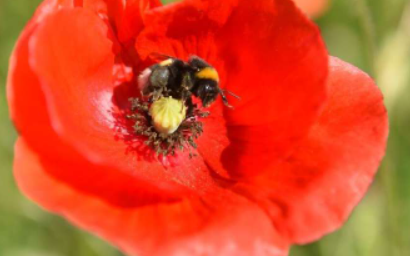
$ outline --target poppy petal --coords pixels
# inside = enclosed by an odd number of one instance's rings
[[[53,152],[66,153],[58,147],[53,147],[54,138],[52,129],[49,123],[49,118],[46,109],[46,105],[43,93],[40,89],[40,82],[28,62],[30,58],[28,42],[37,29],[39,23],[43,21],[45,17],[58,10],[61,6],[55,4],[62,1],[54,1],[50,0],[45,2],[38,8],[34,17],[23,32],[18,41],[11,56],[7,84],[7,99],[8,99],[10,115],[19,133],[29,138],[31,144],[39,146],[35,149],[49,153]],[[44,135],[48,135],[48,139],[44,139]]]
[[[117,23],[118,29],[118,37],[121,42],[125,42],[136,37],[138,33],[142,30],[146,11],[151,9],[163,5],[157,0],[143,0],[145,1],[137,0],[131,0],[126,2],[126,5],[121,17],[121,20]]]
[[[75,7],[75,5],[72,0],[44,0],[39,6],[36,10],[32,18],[29,22],[26,28],[30,27],[33,23],[38,23],[42,21],[46,16],[54,12],[59,10],[61,8],[71,8]]]
[[[261,1],[257,2],[243,1],[232,14],[220,35],[221,55],[225,61],[225,69],[228,75],[226,89],[242,97],[233,110],[225,109],[225,116],[227,120],[228,134],[231,143],[222,153],[222,162],[227,170],[236,175],[243,176],[256,175],[266,170],[289,154],[307,133],[315,120],[326,97],[327,53],[319,32],[316,26],[308,20],[288,1]],[[245,25],[239,25],[246,21]]]
[[[110,0],[82,0],[82,7],[92,10],[97,13],[105,15],[111,22],[114,26],[119,42],[125,43],[130,40],[134,38],[140,31],[143,27],[143,23],[145,12],[151,9],[162,5],[159,0],[130,0],[126,1]]]
[[[79,192],[47,175],[39,158],[22,139],[18,139],[15,149],[14,171],[20,189],[32,199],[39,203],[48,210],[64,216],[77,225],[102,237],[113,243],[130,255],[148,256],[175,256],[179,255],[200,256],[286,256],[288,247],[284,240],[280,238],[274,230],[268,217],[256,206],[232,194],[224,195],[220,194],[214,199],[195,198],[185,199],[178,202],[166,204],[159,204],[138,208],[124,208],[112,206],[92,196]]]
[[[290,154],[295,147],[306,134],[317,116],[326,96],[326,80],[328,67],[326,50],[317,27],[298,10],[291,1],[273,1],[269,0],[255,1],[238,0],[228,1],[227,5],[220,5],[218,1],[202,1],[198,0],[181,2],[172,6],[153,9],[148,15],[146,26],[138,38],[136,47],[142,59],[153,52],[157,52],[183,58],[193,54],[204,58],[219,70],[222,87],[240,96],[241,101],[227,95],[234,109],[225,108],[224,114],[229,142],[222,147],[211,142],[201,148],[218,148],[210,155],[204,155],[205,159],[220,159],[221,163],[207,161],[212,168],[219,169],[221,165],[233,176],[257,175]]]
[[[110,133],[113,137],[113,132],[110,128],[114,121],[110,113],[112,107],[111,100],[113,91],[112,74],[114,62],[114,56],[111,50],[112,42],[107,38],[108,28],[104,22],[95,14],[90,11],[78,8],[73,10],[63,9],[48,17],[39,27],[30,42],[30,65],[40,80],[46,99],[53,128],[65,139],[69,141],[75,141],[81,144],[85,142],[103,143],[105,137],[101,138],[94,133],[99,129],[103,132]],[[94,152],[85,147],[84,152]],[[83,24],[87,24],[87,29],[83,29]]]
[[[54,159],[52,162],[55,167],[50,175],[61,180],[85,193],[98,195],[101,198],[113,204],[126,205],[144,204],[148,202],[157,201],[161,198],[164,198],[165,194],[160,194],[147,184],[141,184],[134,175],[127,174],[119,172],[113,168],[109,168],[91,164],[68,145],[64,144],[52,128],[50,123],[45,100],[43,93],[40,87],[40,83],[36,75],[32,70],[28,62],[29,58],[28,42],[37,26],[36,23],[31,23],[22,34],[15,48],[11,58],[7,87],[7,96],[9,103],[10,115],[16,126],[19,132],[37,152]],[[150,166],[149,168],[154,174],[156,169],[155,166]],[[161,176],[158,175],[156,181],[159,182]],[[24,177],[30,179],[33,177]],[[106,187],[110,187],[109,191]],[[172,194],[169,198],[173,198]]]
[[[361,200],[372,181],[376,171],[385,152],[388,129],[388,120],[381,93],[370,77],[358,69],[336,58],[330,58],[329,97],[323,111],[307,137],[298,150],[288,159],[274,167],[267,173],[258,177],[251,181],[251,188],[244,184],[237,187],[238,191],[259,202],[269,213],[277,229],[292,242],[301,243],[311,242],[341,226],[357,203]]]

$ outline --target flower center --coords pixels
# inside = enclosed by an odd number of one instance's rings
[[[126,116],[135,122],[133,126],[134,133],[145,138],[144,143],[154,149],[157,155],[175,155],[177,150],[183,150],[187,148],[197,148],[195,141],[203,132],[203,126],[199,119],[208,116],[209,112],[202,112],[196,105],[188,106],[193,109],[188,112],[184,102],[170,97],[163,97],[153,102],[142,100],[138,98],[130,98],[132,114]],[[190,152],[190,157],[196,156]]]
[[[140,98],[130,98],[131,104],[131,113],[126,117],[134,122],[133,129],[134,133],[145,138],[144,143],[153,148],[158,155],[166,156],[170,154],[175,155],[176,151],[198,147],[194,141],[203,133],[203,126],[200,119],[206,117],[210,113],[202,111],[194,101],[195,97],[203,107],[209,107],[220,95],[223,102],[227,107],[231,107],[228,103],[225,92],[237,97],[237,96],[227,91],[223,90],[219,87],[219,76],[217,70],[202,59],[196,56],[191,56],[187,62],[173,57],[168,57],[164,60],[143,70],[138,78],[138,86],[141,96]],[[190,151],[190,156],[194,155]]]

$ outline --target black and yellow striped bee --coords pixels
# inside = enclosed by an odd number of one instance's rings
[[[196,56],[191,56],[187,62],[179,59],[167,56],[166,59],[144,70],[139,77],[138,84],[143,96],[150,97],[154,102],[161,97],[171,97],[185,102],[188,108],[193,107],[192,99],[192,95],[200,99],[202,103],[203,107],[209,107],[217,98],[220,94],[223,102],[226,106],[231,107],[226,97],[225,92],[229,93],[235,97],[240,98],[229,91],[222,90],[219,86],[219,78],[218,73],[215,68],[202,59]]]

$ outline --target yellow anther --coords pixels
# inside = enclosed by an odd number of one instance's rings
[[[153,125],[157,131],[163,134],[169,135],[176,131],[181,123],[183,122],[186,116],[186,107],[183,101],[175,99],[171,97],[162,97],[153,103],[149,109],[149,113],[152,118]]]

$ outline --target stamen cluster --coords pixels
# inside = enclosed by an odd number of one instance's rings
[[[144,137],[145,139],[144,143],[154,149],[157,155],[161,155],[165,156],[170,155],[175,155],[177,150],[182,150],[192,148],[197,148],[195,141],[203,132],[203,124],[198,120],[201,118],[207,117],[210,113],[202,111],[194,104],[190,107],[190,111],[188,111],[185,120],[180,125],[176,131],[170,134],[162,133],[156,130],[152,122],[152,118],[149,113],[149,110],[152,102],[148,101],[144,101],[139,98],[130,98],[131,106],[131,114],[127,115],[127,118],[134,121],[133,130],[136,135]],[[192,157],[196,155],[190,151],[189,156]]]

